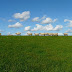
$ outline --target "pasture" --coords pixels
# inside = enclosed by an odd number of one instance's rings
[[[0,36],[0,72],[72,72],[72,36]]]

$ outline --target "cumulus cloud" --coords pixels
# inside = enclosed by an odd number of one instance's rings
[[[46,15],[44,15],[41,19],[41,20],[46,18]]]
[[[57,26],[53,29],[57,31],[58,31],[62,30],[63,26],[61,25],[55,25]]]
[[[69,29],[65,32],[70,33],[72,33],[72,30],[70,29]]]
[[[32,21],[33,22],[39,22],[47,17],[46,16],[45,14],[41,19],[38,17],[33,18]]]
[[[64,22],[70,21],[71,20],[65,19],[64,18]]]
[[[40,23],[43,24],[49,24],[57,21],[57,19],[52,20],[52,19],[48,17],[49,18],[47,18]]]
[[[39,22],[40,21],[39,17],[36,17],[31,20],[34,22]]]
[[[29,30],[27,33],[31,33]]]
[[[63,36],[65,34],[61,33],[58,33],[59,36]]]
[[[27,35],[27,33],[31,33],[32,32],[28,31],[23,35]]]
[[[13,18],[20,19],[20,21],[25,21],[30,18],[30,11],[25,11],[21,13],[16,13],[12,16],[15,17]]]
[[[35,25],[37,26],[30,30],[33,31],[43,30],[50,31],[59,31],[64,27],[61,25],[56,25],[55,29],[51,24],[44,26],[37,24]]]
[[[55,22],[58,20],[58,19],[57,18],[52,21]]]
[[[37,26],[30,30],[33,31],[43,30],[45,28],[41,25],[37,24],[35,25]]]
[[[25,27],[24,31],[30,31],[30,27],[32,26],[29,26]]]
[[[13,25],[8,25],[9,28],[19,28],[23,26],[21,23],[18,22]]]
[[[53,27],[50,23],[49,25],[47,25],[43,28],[47,31],[52,31],[53,29]]]
[[[9,19],[8,22],[15,22],[15,20]]]
[[[49,17],[47,17],[47,19],[45,14],[42,18],[38,17],[33,18],[32,21],[33,22],[38,22],[42,24],[48,24],[56,22],[58,19],[57,18],[53,20]]]
[[[72,20],[66,19],[64,19],[64,22],[69,22],[67,25],[67,27],[72,27]]]
[[[40,23],[42,24],[47,24],[52,23],[52,19],[51,18],[47,18]]]

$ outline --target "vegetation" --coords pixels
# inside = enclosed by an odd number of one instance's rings
[[[72,37],[70,36],[0,36],[0,72],[72,72]]]

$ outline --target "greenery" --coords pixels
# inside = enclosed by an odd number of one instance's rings
[[[72,36],[0,36],[0,72],[72,72]]]

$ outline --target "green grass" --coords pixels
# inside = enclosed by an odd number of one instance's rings
[[[59,37],[55,36],[0,36],[0,72],[72,72],[72,37],[70,36],[57,36]]]

